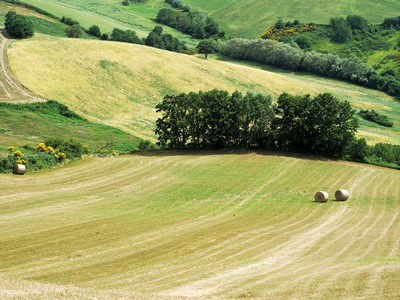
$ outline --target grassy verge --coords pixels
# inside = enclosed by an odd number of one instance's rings
[[[91,122],[83,118],[71,111],[63,105],[54,101],[49,101],[44,103],[24,104],[14,104],[0,103],[0,156],[6,157],[8,146],[21,147],[25,154],[31,154],[36,153],[36,146],[47,139],[53,137],[60,137],[66,139],[73,139],[87,146],[93,151],[110,143],[112,146],[107,147],[106,151],[110,152],[115,149],[122,153],[124,153],[136,150],[141,140],[121,130],[112,127]]]

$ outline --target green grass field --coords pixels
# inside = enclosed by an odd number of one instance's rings
[[[37,34],[43,34],[53,36],[66,37],[65,31],[68,26],[58,21],[25,8],[5,2],[0,2],[0,24],[2,27],[4,26],[5,16],[8,11],[13,10],[20,14],[27,16],[34,25],[36,35]],[[85,32],[82,38],[87,38],[92,39],[94,38],[88,35]]]
[[[267,27],[280,19],[289,20],[293,20],[298,19],[302,22],[311,22],[323,24],[328,24],[331,17],[345,16],[353,14],[361,15],[373,23],[379,23],[383,21],[385,17],[399,16],[400,6],[400,2],[395,0],[384,0],[382,1],[368,0],[359,1],[355,0],[336,0],[332,1],[326,0],[237,0],[184,0],[184,2],[192,6],[201,8],[209,12],[228,34],[236,37],[255,38],[260,37]]]
[[[130,29],[134,29],[140,37],[145,37],[155,26],[160,25],[152,20],[155,19],[160,8],[168,6],[161,0],[153,1],[143,4],[132,4],[127,7],[123,6],[119,0],[98,0],[94,1],[72,0],[65,1],[55,0],[23,0],[23,2],[37,6],[59,17],[68,16],[78,20],[83,26],[87,28],[94,24],[98,25],[103,32],[111,32],[113,28]],[[165,33],[169,33],[187,43],[187,45],[193,47],[197,45],[198,41],[189,36],[171,28],[164,26]]]
[[[255,64],[247,64],[235,61],[227,62],[179,54],[143,46],[111,42],[76,40],[45,37],[38,37],[33,39],[12,43],[8,51],[11,69],[24,86],[46,99],[55,99],[66,105],[76,112],[92,121],[115,127],[139,137],[154,140],[154,124],[158,116],[155,112],[155,106],[166,94],[214,89],[224,89],[232,92],[236,90],[270,94],[275,97],[284,92],[298,94],[330,92],[343,100],[349,100],[356,109],[372,108],[381,113],[387,114],[394,123],[394,127],[389,129],[362,120],[359,136],[365,137],[370,143],[383,142],[400,144],[400,102],[382,93],[339,81],[320,78],[310,75],[284,72]]]
[[[323,0],[316,1],[312,0],[286,0],[282,1],[274,0],[184,0],[184,3],[200,8],[208,12],[230,36],[250,38],[258,38],[268,26],[274,23],[279,19],[291,20],[298,19],[303,22],[312,22],[324,24],[328,23],[331,17],[344,16],[351,14],[356,14],[364,16],[370,21],[374,23],[382,22],[385,17],[397,16],[400,9],[400,1],[392,0],[385,0],[378,2],[371,0],[358,1],[354,0],[337,0],[333,1]],[[86,26],[97,24],[109,31],[114,27],[128,26],[138,31],[139,35],[145,35],[156,24],[152,21],[158,13],[159,8],[165,6],[164,0],[151,0],[143,4],[133,4],[124,8],[119,0],[97,0],[88,2],[83,0],[23,0],[24,2],[35,5],[58,16],[67,15],[73,16]],[[191,38],[169,28],[168,32],[188,42],[193,42]]]
[[[338,162],[264,152],[155,152],[150,154],[101,159],[91,158],[62,167],[25,176],[0,175],[0,299],[190,299],[230,299],[251,297],[257,299],[394,299],[400,294],[400,219],[399,215],[400,175],[398,171],[354,163]],[[330,202],[323,204],[313,202],[313,193],[318,190],[327,190],[332,196],[337,188],[347,188],[352,195],[348,202]]]

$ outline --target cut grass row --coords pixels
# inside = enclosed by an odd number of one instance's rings
[[[22,177],[0,174],[0,240],[0,290],[18,295],[35,287],[40,296],[52,297],[58,291],[59,298],[68,298],[71,290],[85,297],[105,297],[111,299],[117,295],[128,298],[140,293],[145,300],[157,296],[180,299],[184,296],[202,299],[239,297],[250,294],[269,299],[305,298],[312,294],[312,299],[350,299],[355,297],[392,298],[399,292],[400,240],[397,233],[400,228],[398,171],[352,163],[324,161],[313,157],[297,157],[265,152],[159,152],[151,154],[102,159],[90,158],[69,166]],[[312,202],[313,192],[322,189],[332,193],[339,187],[349,189],[352,197],[347,203],[330,201],[326,205]],[[24,186],[24,190],[16,190],[15,185]],[[16,280],[36,281],[31,283]]]
[[[214,88],[227,90],[270,94],[275,97],[284,92],[295,94],[314,94],[328,91],[343,100],[349,100],[356,109],[373,109],[388,116],[394,123],[394,127],[389,129],[378,126],[372,122],[362,121],[359,136],[364,137],[371,143],[382,142],[400,144],[400,102],[382,93],[339,81],[319,78],[311,75],[284,72],[255,64],[233,61],[225,62],[178,54],[149,47],[112,42],[92,41],[40,37],[24,41],[14,42],[8,50],[10,65],[13,72],[21,82],[25,86],[46,99],[56,99],[90,120],[118,128],[139,137],[154,140],[154,125],[157,118],[155,107],[166,94],[204,90],[209,90]]]

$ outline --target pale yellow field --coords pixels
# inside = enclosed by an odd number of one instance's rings
[[[14,42],[8,50],[9,61],[13,72],[23,85],[44,98],[57,100],[67,105],[73,110],[93,121],[117,127],[143,138],[154,139],[154,125],[157,118],[154,107],[166,94],[173,93],[217,89],[248,91],[271,94],[275,97],[283,92],[297,94],[331,92],[341,99],[350,101],[357,108],[373,108],[388,115],[395,123],[395,127],[391,129],[383,128],[367,122],[362,123],[359,135],[367,138],[370,143],[382,142],[400,143],[400,122],[398,118],[400,111],[400,102],[382,93],[338,81],[283,73],[279,74],[233,63],[204,59],[142,46],[120,43],[42,37]]]
[[[263,152],[156,152],[151,154],[102,159],[91,158],[63,167],[24,176],[0,175],[0,299],[127,299],[228,299],[246,297],[266,299],[398,299],[400,292],[400,171],[353,163],[337,162]],[[329,201],[326,205],[313,202],[313,192],[324,189],[332,196],[337,188],[347,188],[352,195],[348,202]]]

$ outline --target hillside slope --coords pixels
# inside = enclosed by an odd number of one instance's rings
[[[73,0],[64,1],[54,0],[23,0],[21,1],[41,8],[59,17],[68,16],[78,20],[81,24],[87,28],[94,24],[98,25],[103,32],[111,32],[113,28],[130,29],[134,29],[140,37],[146,37],[151,30],[158,24],[154,21],[160,8],[169,6],[162,0],[154,0],[144,3],[138,3],[127,6],[122,6],[122,1],[98,0],[91,1]],[[199,44],[197,40],[170,27],[165,27],[163,32],[171,34],[181,40],[186,42],[189,46],[193,47]]]
[[[372,143],[382,141],[390,142],[396,144],[400,143],[400,103],[382,93],[338,81],[318,78],[314,76],[285,73],[276,73],[237,64],[179,54],[148,47],[121,43],[40,37],[29,40],[14,42],[8,50],[10,65],[13,72],[23,85],[46,99],[54,99],[68,106],[74,111],[90,120],[119,128],[140,137],[154,139],[154,126],[156,118],[155,105],[160,102],[165,95],[171,93],[216,89],[225,89],[231,92],[237,90],[271,94],[275,97],[283,92],[297,94],[331,92],[343,100],[349,100],[355,108],[372,108],[389,116],[395,123],[394,129],[387,129],[365,121],[361,122],[360,135],[367,138]]]
[[[92,158],[67,166],[26,176],[0,175],[0,299],[133,299],[179,299],[183,296],[202,299],[258,296],[269,299],[396,299],[400,292],[400,219],[399,215],[400,171],[352,163],[323,161],[312,157],[300,157],[264,152],[157,152],[150,154],[101,159]],[[332,196],[337,188],[347,188],[352,196],[348,202],[330,202],[323,204],[313,202],[313,192],[326,189]],[[154,295],[137,297],[137,293]]]
[[[371,0],[365,0],[361,1],[353,0],[281,0],[184,0],[182,1],[194,7],[198,7],[209,12],[228,34],[235,37],[258,38],[266,30],[267,26],[275,23],[278,19],[293,20],[298,19],[303,22],[311,22],[325,24],[329,23],[330,18],[355,14],[363,16],[373,23],[379,23],[383,21],[385,17],[393,17],[399,15],[400,7],[400,2],[396,0],[383,0],[379,1]]]

